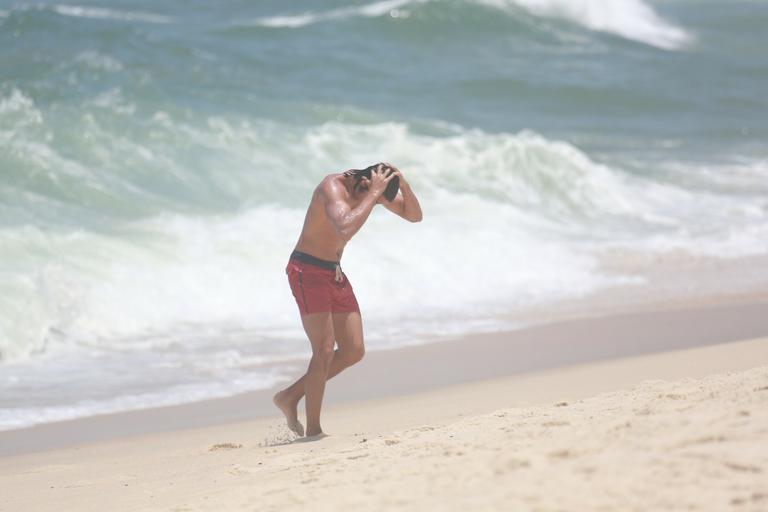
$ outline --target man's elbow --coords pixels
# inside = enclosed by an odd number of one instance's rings
[[[411,216],[406,219],[410,221],[410,222],[415,223],[421,222],[423,218],[423,216],[420,212],[418,215]]]

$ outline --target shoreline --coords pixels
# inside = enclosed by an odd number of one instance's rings
[[[526,328],[509,332],[476,334],[436,343],[370,352],[360,364],[348,369],[329,383],[325,404],[333,407],[347,403],[356,403],[396,396],[401,398],[435,389],[610,360],[686,349],[768,336],[768,300],[744,302],[726,302],[713,305],[576,318]],[[240,421],[278,417],[270,400],[275,388],[192,403],[93,416],[0,432],[0,457],[78,446],[144,435],[224,425]],[[306,362],[297,360],[297,377]]]
[[[99,443],[0,458],[0,510],[114,510],[118,511],[191,510],[267,510],[336,510],[342,505],[361,510],[464,510],[470,505],[490,510],[523,509],[562,510],[564,502],[583,510],[602,508],[665,509],[670,502],[699,510],[722,510],[737,502],[755,506],[768,500],[761,473],[767,464],[765,421],[768,417],[768,337],[549,369],[532,373],[454,385],[408,395],[329,405],[324,422],[331,435],[320,442],[292,442],[276,418],[264,418],[207,427],[121,438]],[[679,484],[658,486],[672,478]]]

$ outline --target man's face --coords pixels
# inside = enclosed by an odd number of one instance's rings
[[[364,177],[360,177],[356,179],[353,189],[356,196],[364,195],[369,190],[370,184],[370,180]]]

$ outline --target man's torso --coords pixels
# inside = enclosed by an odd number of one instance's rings
[[[327,261],[340,261],[345,246],[347,241],[340,235],[326,213],[326,204],[328,199],[324,191],[326,187],[337,185],[346,192],[345,200],[351,210],[357,205],[357,201],[352,200],[342,182],[342,174],[333,174],[326,177],[315,189],[307,212],[301,234],[295,248],[297,250]]]

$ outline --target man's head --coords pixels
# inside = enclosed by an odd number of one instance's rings
[[[391,168],[382,163],[378,163],[362,169],[353,169],[345,172],[344,176],[353,178],[353,192],[357,195],[366,193],[369,189],[372,173],[377,170],[386,170]],[[396,176],[391,179],[382,195],[390,202],[395,198],[399,189],[399,178]]]

